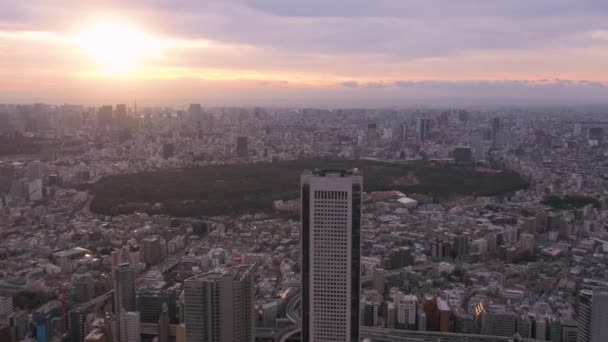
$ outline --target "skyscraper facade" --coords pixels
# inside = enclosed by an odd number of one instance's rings
[[[302,204],[302,340],[311,342],[326,341],[359,341],[360,309],[359,298],[360,294],[361,224],[361,210],[362,176],[357,169],[349,171],[316,170],[312,172],[306,172],[301,176]]]
[[[69,323],[70,337],[71,341],[76,342],[84,342],[85,337],[87,332],[86,329],[86,312],[78,307],[76,307],[69,311]]]
[[[118,314],[123,309],[126,311],[135,311],[136,306],[135,277],[134,271],[129,263],[121,263],[117,265],[113,287],[114,312]]]
[[[595,288],[593,291],[593,302],[591,320],[591,342],[595,342],[606,341],[608,338],[608,288]]]
[[[608,322],[608,288],[597,288],[592,290],[581,290],[579,296],[577,317],[578,315],[578,325],[577,338],[578,342],[596,342],[605,341],[608,335],[608,325],[605,323]]]
[[[431,120],[426,118],[419,118],[417,122],[418,141],[423,141],[427,140],[430,133],[431,127]]]
[[[254,338],[254,314],[253,265],[244,265],[238,267],[227,269],[221,272],[212,272],[193,277],[184,282],[186,337],[187,342],[221,342],[225,341],[242,342],[252,342]]]

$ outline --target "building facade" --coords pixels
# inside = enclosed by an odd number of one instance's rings
[[[135,278],[134,270],[129,263],[121,263],[116,267],[113,290],[114,290],[113,296],[114,312],[119,314],[123,308],[126,311],[135,311],[136,307]]]
[[[213,272],[204,274],[188,279],[184,282],[186,337],[187,342],[221,342],[225,341],[242,342],[254,342],[254,308],[253,265],[244,265],[238,267],[227,269],[221,272]]]
[[[302,341],[322,341],[360,341],[360,303],[361,213],[362,175],[356,170],[322,171],[305,172],[301,177],[302,203]]]

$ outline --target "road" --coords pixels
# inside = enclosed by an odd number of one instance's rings
[[[161,273],[165,273],[170,269],[176,266],[180,261],[182,256],[185,255],[185,249],[173,255],[163,262],[155,268]],[[111,299],[113,293],[113,289],[104,294],[97,297],[93,299],[88,302],[77,305],[81,308],[85,310],[89,310]],[[141,286],[143,283],[145,278],[149,271],[146,271],[137,277],[136,282],[136,288]]]

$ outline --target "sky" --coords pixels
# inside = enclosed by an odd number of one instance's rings
[[[0,1],[0,102],[35,102],[101,104],[123,103],[178,104],[200,102],[206,105],[380,106],[444,103],[606,103],[608,98],[608,0],[373,0],[131,0],[28,0],[24,1]]]

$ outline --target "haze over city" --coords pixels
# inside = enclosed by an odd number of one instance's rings
[[[39,102],[96,104],[140,101],[151,104],[174,105],[204,100],[213,105],[374,106],[425,104],[510,104],[514,102],[538,104],[572,103],[603,104],[608,93],[608,7],[604,1],[541,0],[489,1],[331,1],[228,0],[216,1],[108,1],[33,0],[0,2],[0,100],[6,102]]]
[[[608,342],[608,1],[536,0],[207,0],[22,0],[0,0],[0,342]]]

